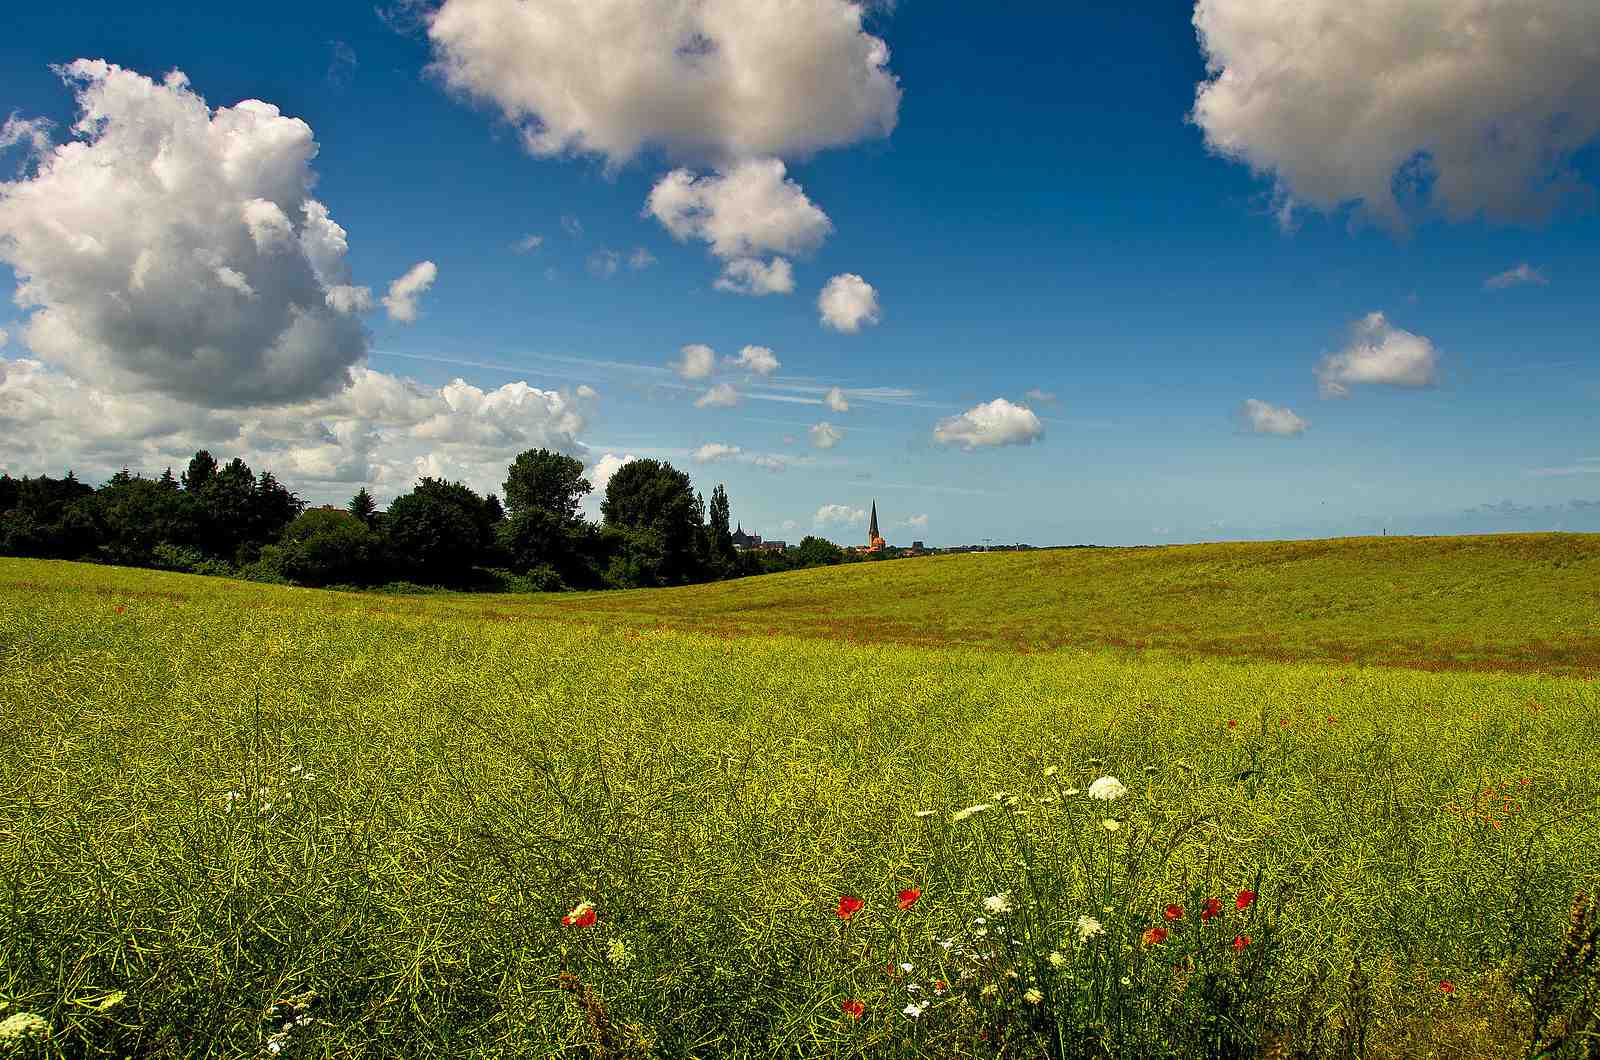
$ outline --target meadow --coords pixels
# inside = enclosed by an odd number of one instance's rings
[[[0,1055],[55,1056],[1580,1056],[1597,1046],[1594,917],[1573,899],[1600,887],[1600,538],[1402,539],[962,556],[856,565],[676,590],[520,597],[343,593],[45,561],[0,559]]]

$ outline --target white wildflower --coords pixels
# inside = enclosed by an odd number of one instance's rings
[[[1158,768],[1154,765],[1146,765],[1144,768],[1144,772],[1149,775],[1153,775],[1158,772]]]
[[[1101,921],[1088,915],[1080,915],[1077,922],[1077,935],[1080,942],[1087,942],[1094,937],[1104,934],[1104,928]]]
[[[296,764],[289,769],[290,774],[296,774],[302,772],[304,768],[303,765]]]
[[[1061,793],[1065,796],[1071,797],[1081,794],[1080,788],[1070,788]]]
[[[1107,818],[1102,821],[1103,828],[1109,832],[1116,832],[1121,826],[1118,820]]]
[[[1088,789],[1088,794],[1091,799],[1107,801],[1113,801],[1126,795],[1128,790],[1124,784],[1116,778],[1111,776],[1104,776],[1093,782]]]
[[[914,965],[909,962],[904,962],[899,965],[900,970],[904,973],[909,973],[914,970]]]
[[[45,1018],[34,1013],[18,1011],[0,1022],[0,1042],[8,1046],[12,1043],[48,1037],[51,1026]]]
[[[1059,771],[1057,766],[1051,765],[1044,770],[1044,777],[1053,777],[1057,775]]]
[[[1051,951],[1048,957],[1049,962],[1053,968],[1059,969],[1063,967],[1068,963],[1066,957],[1058,951]]]
[[[1024,1001],[1028,1003],[1037,1005],[1043,1001],[1043,995],[1040,989],[1036,987],[1030,987],[1022,996]]]
[[[914,1019],[919,1018],[926,1010],[929,1003],[926,1001],[908,1003],[902,1011],[907,1016]]]
[[[964,821],[978,814],[993,808],[993,803],[979,803],[957,811],[951,815],[951,821],[957,823]]]
[[[983,900],[983,907],[986,912],[993,914],[1004,914],[1013,911],[1015,907],[1009,891],[994,895]]]

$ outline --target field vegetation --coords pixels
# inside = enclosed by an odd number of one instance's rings
[[[341,593],[39,560],[0,563],[0,1052],[46,1056],[1574,1056],[1597,1045],[1594,916],[1600,842],[1595,538],[1550,536],[1096,550],[905,560],[654,592],[489,597]]]

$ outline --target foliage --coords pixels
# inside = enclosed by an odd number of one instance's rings
[[[347,504],[347,511],[371,529],[378,520],[378,510],[375,500],[366,488],[362,486]]]
[[[384,515],[384,529],[399,568],[421,581],[445,584],[465,581],[478,559],[495,539],[493,514],[482,498],[465,485],[425,477],[408,493],[396,498]]]
[[[344,510],[312,509],[298,516],[283,533],[276,562],[281,575],[298,584],[317,587],[339,583],[366,584],[382,575],[382,549],[380,540],[359,517]]]
[[[730,526],[731,514],[729,501],[724,485],[718,484],[714,489],[708,512],[708,544],[711,561],[717,569],[725,573],[732,573],[736,567],[737,559],[733,544]]]
[[[697,548],[703,517],[688,475],[663,462],[651,459],[639,459],[624,465],[610,479],[601,509],[606,524],[637,533],[630,539],[632,556],[641,556],[648,551],[658,551],[659,558],[653,562],[653,580],[631,581],[625,584],[682,584],[699,578],[704,561]],[[645,569],[649,564],[628,559],[623,566]],[[644,531],[648,538],[636,534]]]
[[[799,566],[804,567],[837,565],[843,561],[844,553],[842,549],[828,540],[808,534],[800,543],[797,557]]]
[[[504,502],[508,515],[513,518],[531,511],[545,512],[561,524],[577,521],[581,500],[594,488],[584,476],[582,463],[575,458],[546,449],[534,449],[520,453],[508,468],[504,487]]]

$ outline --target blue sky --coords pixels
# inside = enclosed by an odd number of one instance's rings
[[[702,32],[714,56],[741,54],[772,94],[643,119],[622,88],[574,119],[527,107],[631,68],[629,47],[574,24],[554,66],[502,47],[476,26],[513,12],[516,0],[447,0],[444,12],[290,3],[248,12],[175,4],[148,11],[85,3],[19,13],[0,43],[0,111],[44,135],[32,155],[14,122],[0,193],[0,288],[30,281],[34,301],[0,306],[2,466],[14,473],[155,469],[199,443],[273,469],[310,500],[342,500],[364,483],[386,499],[424,469],[494,490],[507,457],[526,444],[556,444],[592,464],[629,455],[669,458],[706,490],[726,482],[738,521],[768,537],[858,539],[874,497],[891,542],[1121,543],[1374,533],[1600,528],[1600,359],[1596,355],[1600,76],[1570,51],[1600,36],[1600,21],[1581,0],[1538,0],[1573,43],[1525,41],[1517,25],[1489,25],[1476,69],[1397,96],[1331,101],[1356,77],[1303,40],[1290,78],[1261,57],[1305,28],[1275,23],[1267,0],[1220,0],[1202,5],[1203,47],[1194,4],[1052,5],[982,17],[969,5],[916,0],[864,12],[859,32],[837,29],[846,0],[807,0],[789,9],[823,27],[793,50],[823,66],[877,37],[889,53],[862,88],[808,83],[768,38],[716,27],[774,16],[772,0],[707,0]],[[328,349],[296,350],[307,376],[253,392],[250,373],[271,356],[249,327],[228,339],[229,376],[194,377],[191,333],[122,327],[99,302],[108,280],[53,256],[41,233],[82,229],[101,242],[174,239],[210,268],[241,269],[259,306],[271,282],[229,258],[230,234],[196,250],[192,223],[105,233],[118,217],[65,208],[84,178],[62,166],[34,202],[18,194],[72,135],[78,92],[104,86],[112,123],[152,126],[132,82],[59,77],[51,66],[97,58],[154,82],[176,67],[211,109],[257,98],[310,126],[314,196],[346,232],[348,282],[372,289],[359,326],[330,315]],[[682,167],[701,180],[761,159],[781,159],[794,190],[827,216],[827,232],[735,233],[749,251],[717,255],[698,231],[680,239],[645,205],[666,172]],[[1405,41],[1372,58],[1371,84],[1460,56],[1462,0],[1422,26],[1349,25],[1321,31],[1334,55],[1344,32]],[[845,273],[872,285],[880,319],[843,332],[819,319],[818,292]],[[753,297],[713,286],[729,260],[789,261],[794,290]],[[328,392],[324,375],[332,363],[370,368],[369,387],[404,386],[408,413]],[[1190,121],[1209,56],[1258,86]],[[389,283],[423,260],[437,266],[408,323],[375,304]],[[595,0],[615,16],[599,25],[649,31],[664,4]],[[835,100],[889,114],[892,128],[807,112]],[[131,284],[120,299],[174,299],[153,321],[181,320],[194,305],[148,284]],[[768,348],[780,363],[769,376],[725,366],[747,344]],[[716,351],[712,375],[688,379],[671,367],[695,343]],[[531,148],[517,127],[532,122],[573,134],[564,151]],[[1502,99],[1478,84],[1496,60],[1525,71]],[[1433,167],[1420,187],[1383,201],[1412,171],[1384,161],[1410,157]],[[695,407],[717,382],[739,394],[733,407]],[[517,382],[540,392],[534,403],[493,396]],[[1255,430],[1240,410],[1251,398],[1272,408]],[[158,194],[147,216],[191,209]],[[840,433],[829,449],[813,444],[822,421]],[[998,422],[949,423],[986,406]],[[474,388],[464,407],[448,386],[459,378]],[[821,404],[838,386],[849,410]],[[1551,51],[1528,72],[1529,46]]]

